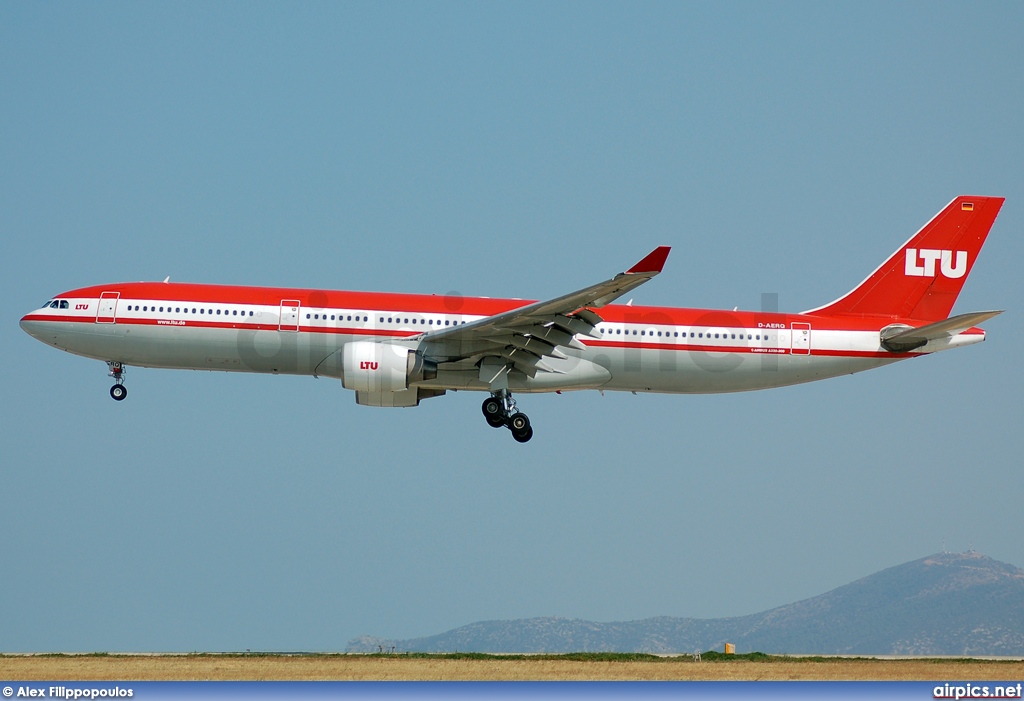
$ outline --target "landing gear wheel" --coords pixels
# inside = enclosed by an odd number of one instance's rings
[[[531,426],[527,426],[524,432],[520,432],[512,431],[513,438],[518,442],[525,443],[529,441],[533,436],[533,430]]]
[[[127,390],[124,385],[125,367],[121,362],[113,361],[108,361],[107,364],[109,369],[108,376],[114,379],[115,384],[111,387],[110,392],[111,397],[117,401],[121,401],[125,399],[127,395]]]
[[[494,428],[507,427],[517,442],[524,443],[532,438],[533,432],[529,419],[525,414],[518,412],[515,401],[507,389],[491,392],[491,396],[484,400],[481,409],[488,424]]]
[[[506,422],[504,407],[502,401],[498,398],[494,397],[490,397],[482,403],[482,411],[488,424],[493,427],[498,428],[504,426]]]
[[[509,417],[507,424],[510,429],[514,434],[525,433],[530,427],[530,422],[528,417],[522,413],[516,413]]]

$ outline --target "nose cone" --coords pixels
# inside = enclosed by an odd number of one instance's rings
[[[54,324],[49,324],[34,311],[22,317],[19,325],[22,326],[22,331],[38,341],[52,345],[53,341],[52,334],[47,335],[48,327]],[[47,336],[51,337],[47,340]]]
[[[42,332],[42,327],[43,323],[37,320],[33,320],[33,314],[27,314],[20,321],[20,327],[28,334],[40,341],[40,336]]]

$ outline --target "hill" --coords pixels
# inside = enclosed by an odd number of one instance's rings
[[[1024,655],[1024,570],[973,552],[938,554],[893,567],[812,598],[753,615],[721,619],[659,617],[635,621],[603,623],[554,617],[478,622],[434,636],[407,640],[391,640],[366,636],[350,640],[347,651],[368,652],[394,647],[399,651],[448,652],[626,652],[681,653],[721,648],[725,642],[736,643],[738,652],[754,651],[789,654]]]

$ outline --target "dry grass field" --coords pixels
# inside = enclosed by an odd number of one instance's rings
[[[555,680],[572,681],[595,680],[927,680],[958,681],[983,680],[1024,681],[1024,661],[955,660],[901,660],[812,658],[720,659],[696,662],[689,658],[608,659],[596,655],[593,659],[552,656],[471,658],[456,656],[417,657],[362,655],[68,655],[0,656],[0,678],[8,680],[123,681],[188,680],[427,680]]]

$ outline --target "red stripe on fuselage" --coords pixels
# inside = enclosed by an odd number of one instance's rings
[[[282,333],[296,333],[292,330],[281,330],[277,324],[208,322],[204,321],[160,318],[156,319],[137,318],[118,316],[115,323],[107,322],[96,322],[93,317],[48,315],[42,314],[29,314],[22,318],[22,321],[77,323],[92,326],[108,327],[132,325],[137,326],[154,326],[170,328],[239,329],[270,331],[282,331]],[[403,338],[422,335],[425,331],[412,331],[370,328],[299,326],[299,332],[362,336],[386,336]]]
[[[182,283],[139,282],[91,286],[59,294],[56,299],[99,299],[101,292],[118,292],[123,299],[166,301],[202,304],[231,304],[278,306],[285,300],[299,300],[301,306],[314,309],[347,309],[378,313],[438,314],[487,317],[531,304],[533,300],[412,294],[214,285]],[[888,324],[903,323],[912,326],[924,325],[920,320],[855,316],[845,317],[839,316],[819,317],[808,315],[767,312],[716,310],[668,307],[609,305],[596,310],[605,322],[654,326],[665,325],[718,328],[725,327],[768,330],[788,328],[792,322],[810,323],[813,330],[875,331]],[[79,317],[68,317],[74,320],[83,320]]]
[[[592,347],[625,348],[726,354],[727,353],[741,353],[761,355],[785,355],[792,354],[790,348],[786,347],[744,346],[681,344],[647,343],[630,341],[624,342],[584,339],[585,346]],[[879,358],[906,358],[920,355],[913,353],[895,353],[883,351],[852,351],[812,349],[810,353],[797,353],[796,356],[856,357]]]
[[[412,313],[452,314],[489,316],[532,303],[527,300],[514,300],[435,295],[341,291],[283,288],[250,287],[179,283],[151,283],[143,282],[93,286],[63,293],[55,298],[98,298],[102,292],[119,292],[122,298],[212,304],[216,303],[279,306],[282,301],[300,300],[301,306],[315,308],[337,308],[380,311],[395,310]]]

